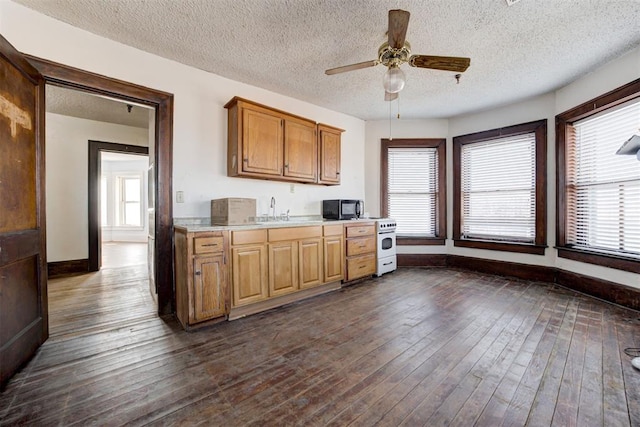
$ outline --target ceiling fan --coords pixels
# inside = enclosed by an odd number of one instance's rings
[[[330,75],[370,67],[381,64],[387,67],[383,82],[385,90],[385,100],[390,101],[397,98],[405,83],[405,76],[403,71],[399,68],[401,64],[408,63],[413,67],[450,71],[460,73],[465,71],[470,66],[470,58],[421,55],[411,55],[410,44],[405,40],[410,14],[407,10],[389,10],[388,21],[388,41],[382,44],[378,50],[378,59],[325,70],[325,74]]]

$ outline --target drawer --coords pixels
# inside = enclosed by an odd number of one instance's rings
[[[300,240],[319,237],[322,237],[322,226],[305,226],[301,227],[296,227],[274,228],[268,230],[268,238],[269,242]]]
[[[254,244],[265,243],[267,240],[267,229],[258,229],[254,230],[232,231],[232,245]]]
[[[194,240],[194,253],[197,254],[219,252],[223,251],[224,247],[223,241],[223,237],[195,237]]]
[[[375,253],[376,249],[376,241],[375,237],[364,237],[366,238],[347,239],[346,246],[346,255],[351,256],[364,254],[371,253]]]
[[[367,235],[371,235],[375,234],[375,225],[371,224],[372,225],[350,226],[346,227],[346,237],[355,237]]]
[[[339,225],[325,225],[323,228],[323,235],[326,236],[342,236],[344,232],[344,228],[342,224],[337,224]]]
[[[375,255],[371,254],[362,256],[350,258],[347,259],[347,274],[346,281],[348,281],[367,276],[375,274],[376,268],[376,260]]]

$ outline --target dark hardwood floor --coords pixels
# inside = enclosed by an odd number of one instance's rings
[[[528,282],[444,268],[424,269],[408,268],[334,292],[268,312],[188,333],[182,331],[175,320],[156,318],[152,300],[148,295],[144,266],[129,266],[50,282],[52,336],[0,396],[0,424],[51,425],[274,425],[343,425],[566,426],[640,426],[640,371],[634,370],[622,349],[640,346],[640,314],[545,283]]]

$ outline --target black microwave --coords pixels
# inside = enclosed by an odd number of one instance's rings
[[[364,204],[362,200],[340,199],[334,200],[323,200],[322,207],[322,215],[324,219],[339,220],[359,219],[364,214]]]

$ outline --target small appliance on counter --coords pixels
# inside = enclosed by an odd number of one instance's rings
[[[335,199],[333,200],[323,200],[322,207],[322,215],[324,219],[335,220],[342,220],[357,219],[364,215],[364,203],[362,200],[348,199]]]

